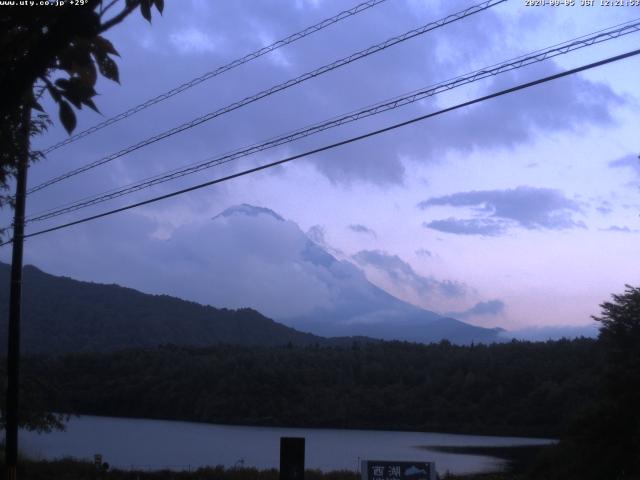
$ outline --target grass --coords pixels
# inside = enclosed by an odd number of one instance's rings
[[[193,480],[279,480],[279,473],[277,469],[265,470],[260,470],[249,468],[234,468],[226,469],[221,466],[202,468],[190,472],[165,470],[160,471],[124,470],[114,469],[98,470],[92,463],[69,458],[52,461],[39,461],[25,460],[19,465],[18,474],[18,479],[39,480]],[[336,471],[324,473],[317,470],[306,470],[305,475],[305,480],[360,480],[360,474],[350,471]],[[448,475],[441,478],[449,480],[515,480],[519,478],[509,473],[493,473],[462,476]],[[5,469],[1,468],[0,479],[6,479]]]

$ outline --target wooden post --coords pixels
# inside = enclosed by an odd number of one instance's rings
[[[291,437],[281,437],[280,442],[280,469],[279,480],[304,480],[305,460],[305,438]]]

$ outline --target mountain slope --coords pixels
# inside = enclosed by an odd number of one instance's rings
[[[50,275],[32,266],[25,266],[24,271],[22,333],[23,352],[31,353],[56,353],[86,351],[104,351],[136,347],[145,347],[171,343],[181,345],[205,346],[220,343],[244,345],[284,345],[289,342],[301,345],[325,342],[322,338],[295,330],[275,322],[252,309],[218,309],[164,295],[150,295],[124,287],[86,282]],[[10,266],[0,262],[0,351],[6,350]]]
[[[175,230],[169,241],[157,241],[148,252],[134,252],[134,256],[119,256],[117,272],[110,277],[144,290],[172,295],[151,295],[120,286],[83,282],[46,274],[34,267],[25,266],[23,341],[26,351],[36,352],[99,351],[170,343],[197,346],[225,343],[244,345],[270,345],[350,342],[351,339],[325,339],[320,337],[361,337],[429,343],[445,339],[457,343],[500,341],[499,330],[476,327],[414,306],[395,297],[368,281],[363,271],[351,262],[337,259],[308,237],[297,225],[269,209],[244,204],[229,208],[207,222],[195,227]],[[0,263],[0,307],[7,311],[9,267]],[[0,317],[0,351],[5,349],[6,313]],[[94,274],[102,277],[104,269],[96,266]],[[221,309],[203,305],[226,306]]]
[[[308,286],[302,292],[308,300],[304,309],[295,312],[283,310],[281,301],[276,309],[269,311],[269,305],[265,304],[266,313],[280,322],[297,329],[328,337],[355,336],[359,335],[390,340],[401,340],[426,343],[435,342],[446,339],[455,343],[488,342],[497,341],[500,330],[477,327],[415,306],[396,298],[369,281],[361,269],[349,261],[339,260],[310,239],[294,222],[286,220],[270,209],[243,204],[229,208],[213,219],[216,234],[220,237],[233,237],[243,235],[262,240],[271,237],[287,239],[287,250],[275,255],[258,247],[246,250],[245,255],[256,255],[265,264],[276,265],[281,275],[294,271],[300,283]]]

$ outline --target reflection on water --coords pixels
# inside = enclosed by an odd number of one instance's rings
[[[424,448],[430,446],[508,446],[549,444],[551,440],[509,437],[494,437],[430,433],[321,429],[228,426],[169,421],[82,416],[70,419],[66,431],[43,434],[20,431],[20,449],[31,457],[49,459],[67,456],[91,460],[96,453],[102,454],[105,461],[117,468],[192,469],[207,465],[214,465],[255,467],[261,469],[278,468],[279,454],[279,438],[283,436],[306,437],[306,467],[326,471],[342,469],[359,470],[360,459],[435,461],[439,472],[468,473],[495,470],[503,466],[502,460],[486,456],[429,451]]]

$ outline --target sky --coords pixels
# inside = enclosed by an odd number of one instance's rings
[[[638,133],[640,57],[636,57],[481,103],[281,166],[122,213],[27,240],[24,260],[50,273],[91,281],[117,283],[151,293],[169,293],[221,307],[253,306],[269,313],[287,308],[282,299],[295,298],[301,282],[275,268],[270,277],[261,264],[233,263],[244,254],[263,248],[286,249],[286,235],[277,229],[217,231],[211,220],[231,206],[245,204],[268,208],[303,231],[332,254],[361,268],[370,281],[406,302],[477,325],[515,330],[537,327],[586,325],[612,293],[622,292],[625,284],[640,285],[640,169]],[[511,0],[268,97],[29,196],[26,211],[33,214],[242,147],[488,66],[640,17],[640,7],[570,6],[526,7],[524,0]],[[107,35],[119,52],[120,85],[101,79],[96,100],[102,115],[84,110],[77,115],[80,130],[356,4],[346,0],[237,1],[172,0],[150,26],[137,12]],[[29,170],[30,187],[190,120],[394,36],[474,5],[471,1],[388,0],[375,7],[206,82],[54,152]],[[476,82],[431,98],[68,215],[28,225],[28,233],[313,149],[522,83],[638,48],[639,32],[615,40]],[[229,264],[222,273],[229,286],[224,295],[210,291],[197,258],[214,257]],[[67,137],[57,120],[49,131],[32,142],[41,149]],[[7,262],[11,252],[4,246],[0,258]],[[280,294],[265,295],[265,284]],[[2,224],[10,223],[8,211],[3,211]],[[44,99],[45,109],[56,112],[50,101]]]

